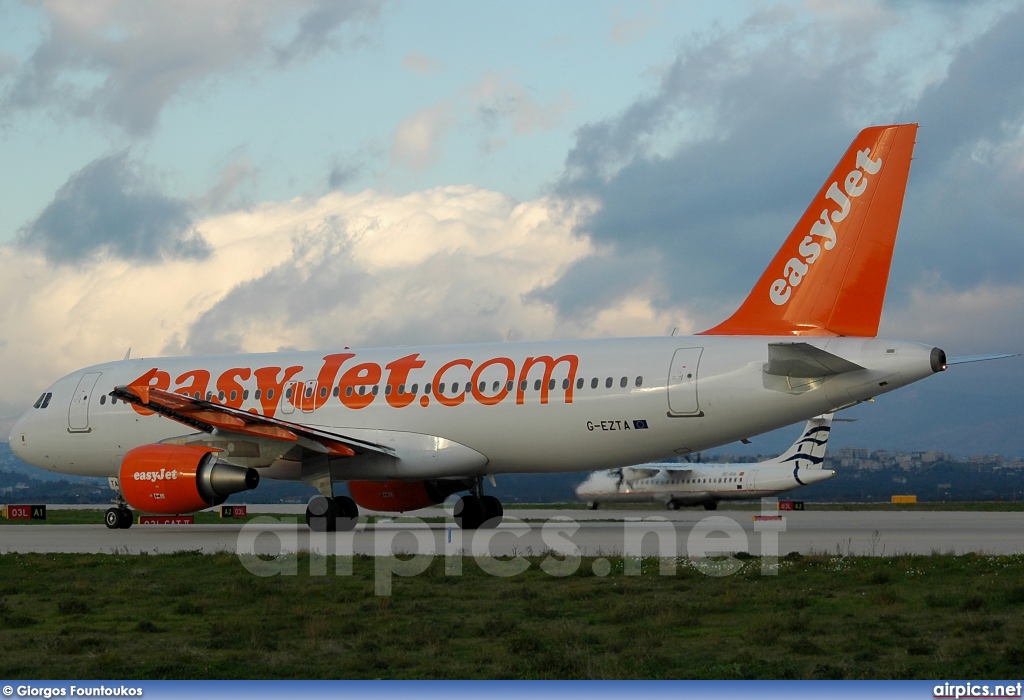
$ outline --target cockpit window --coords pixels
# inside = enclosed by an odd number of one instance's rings
[[[35,409],[39,409],[46,395],[44,391],[33,405],[34,410]]]
[[[42,402],[40,406],[41,409],[46,409],[48,406],[52,397],[52,393],[47,391],[42,398]]]

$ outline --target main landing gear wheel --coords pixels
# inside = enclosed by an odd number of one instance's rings
[[[312,497],[307,506],[305,515],[307,524],[311,530],[318,532],[328,532],[335,531],[337,522],[337,507],[334,500],[321,495]]]
[[[483,505],[478,497],[473,495],[467,495],[458,499],[454,506],[453,513],[456,524],[463,530],[473,530],[478,529],[484,520],[484,514]]]
[[[347,532],[354,529],[358,523],[358,507],[352,498],[345,496],[337,496],[332,499],[336,513],[335,524],[335,530]]]
[[[503,507],[499,500],[492,496],[482,496],[468,495],[460,498],[455,504],[453,511],[454,518],[458,526],[463,530],[490,529],[498,527],[503,517]]]
[[[354,529],[358,523],[358,507],[352,499],[346,496],[341,496],[329,498],[318,494],[310,500],[306,510],[306,521],[311,530],[319,532],[350,531]]]
[[[126,529],[130,528],[133,522],[133,514],[131,510],[127,508],[112,507],[105,512],[105,524],[110,529]]]
[[[705,510],[712,511],[717,510],[718,504],[717,502],[708,502],[710,503],[705,503],[704,506]]]
[[[680,502],[673,500],[667,501],[667,508],[670,510],[680,510]]]
[[[483,511],[484,520],[479,527],[486,529],[493,529],[498,527],[503,517],[503,508],[501,503],[495,496],[485,495],[480,498]]]

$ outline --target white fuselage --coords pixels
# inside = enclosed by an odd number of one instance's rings
[[[30,409],[13,428],[9,444],[22,460],[43,468],[75,475],[113,476],[127,450],[196,432],[191,428],[158,415],[143,415],[135,405],[112,401],[108,393],[116,387],[142,382],[290,421],[389,446],[398,457],[385,463],[355,458],[341,462],[342,479],[416,479],[516,472],[588,471],[648,462],[707,449],[792,424],[910,384],[937,371],[931,346],[872,338],[815,337],[799,339],[865,368],[813,380],[765,374],[769,342],[793,342],[793,337],[696,336],[303,352],[126,360],[93,366],[64,377],[49,387],[44,407]],[[286,456],[262,465],[276,478],[294,478]]]
[[[620,476],[613,469],[594,473],[576,489],[578,497],[592,504],[640,503],[651,502],[680,505],[692,505],[776,496],[794,489],[833,478],[835,471],[819,468],[803,469],[766,463],[762,464],[735,464],[701,465],[661,464],[639,465],[657,472],[650,476],[631,480]]]

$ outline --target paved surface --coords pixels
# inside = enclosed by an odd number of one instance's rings
[[[303,523],[301,505],[284,514],[281,506],[273,506],[277,512],[249,525],[229,524],[172,526],[134,525],[130,530],[108,530],[104,525],[6,525],[0,528],[0,552],[164,553],[185,550],[246,552],[272,556],[284,552],[313,550],[333,554],[430,554],[459,553],[496,556],[535,555],[551,552],[589,556],[633,555],[696,556],[724,551],[747,551],[753,554],[817,553],[880,556],[897,554],[966,553],[1010,554],[1024,553],[1024,513],[932,512],[790,512],[780,521],[754,521],[755,511],[652,511],[508,510],[502,527],[469,533],[443,522],[386,522],[360,525],[351,533],[311,533]],[[425,518],[445,518],[443,509],[428,509],[415,514]]]

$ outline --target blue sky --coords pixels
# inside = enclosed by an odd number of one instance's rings
[[[855,133],[868,124],[916,120],[921,126],[882,325],[884,335],[938,344],[951,355],[1024,350],[1024,39],[1024,3],[1007,1],[739,2],[436,3],[292,0],[133,3],[0,0],[0,381],[0,416],[14,416],[56,377],[84,365],[122,356],[129,345],[140,355],[492,340],[692,332],[711,326],[737,306]],[[998,368],[973,366],[855,410],[860,420],[844,429],[852,444],[1024,454],[1024,363],[1012,359]]]

